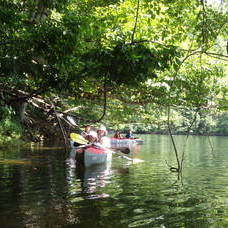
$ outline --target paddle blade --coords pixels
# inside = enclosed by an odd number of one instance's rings
[[[134,158],[132,161],[133,164],[141,163],[145,161],[140,159]]]
[[[77,143],[82,144],[87,144],[88,142],[84,137],[80,135],[75,133],[71,133],[70,136],[71,140]]]

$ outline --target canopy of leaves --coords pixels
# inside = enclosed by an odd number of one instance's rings
[[[63,100],[69,100],[69,106],[84,105],[84,109],[78,109],[77,114],[85,115],[85,106],[93,113],[89,118],[96,119],[99,114],[97,110],[102,111],[105,103],[107,105],[106,116],[110,119],[114,118],[116,110],[122,110],[126,115],[126,120],[130,117],[134,120],[133,110],[140,110],[141,119],[148,119],[150,111],[144,107],[150,104],[162,107],[170,106],[182,108],[187,107],[197,108],[216,107],[227,110],[227,89],[225,84],[219,84],[220,79],[226,74],[227,61],[226,44],[228,27],[227,23],[228,15],[225,2],[219,9],[206,5],[206,1],[197,1],[177,0],[173,1],[129,0],[96,0],[92,1],[78,0],[19,1],[1,0],[0,13],[0,74],[1,95],[6,104],[10,104],[11,97],[8,88],[14,88],[26,92],[28,98],[36,95],[59,97]],[[132,108],[128,109],[130,103]],[[62,109],[66,108],[62,104]]]

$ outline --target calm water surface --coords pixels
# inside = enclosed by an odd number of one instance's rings
[[[27,149],[14,148],[10,149],[0,149],[0,227],[89,227],[93,228],[100,227],[124,227],[217,227],[228,227],[228,137],[210,137],[213,151],[207,137],[191,136],[188,141],[185,151],[184,169],[181,177],[169,171],[169,165],[175,166],[175,157],[169,136],[143,135],[144,144],[135,148],[131,156],[144,160],[144,162],[133,164],[127,160],[114,155],[112,162],[106,165],[83,169],[79,167],[75,167],[70,155],[60,148],[50,147],[40,147],[34,146]],[[175,136],[179,151],[183,152],[185,136]]]

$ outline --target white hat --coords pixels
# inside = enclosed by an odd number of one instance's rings
[[[95,131],[91,131],[87,134],[95,138],[97,138],[97,133]]]
[[[101,126],[97,129],[100,130],[107,132],[105,131],[107,131],[105,126]]]

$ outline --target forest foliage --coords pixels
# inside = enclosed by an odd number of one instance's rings
[[[50,117],[53,112],[53,106],[58,113],[71,115],[80,126],[89,122],[95,123],[102,121],[111,128],[133,126],[135,130],[147,132],[153,131],[161,133],[166,132],[167,108],[171,109],[171,122],[176,133],[184,133],[195,116],[197,120],[194,126],[194,133],[228,134],[224,128],[227,124],[227,65],[228,57],[227,52],[228,18],[227,5],[225,1],[211,6],[209,1],[165,0],[156,1],[148,0],[41,0],[13,0],[1,0],[0,9],[0,77],[0,97],[1,127],[3,134],[18,134],[23,127],[34,128],[29,134],[45,134],[45,124],[39,124],[40,120],[50,121],[54,126],[54,120]]]

